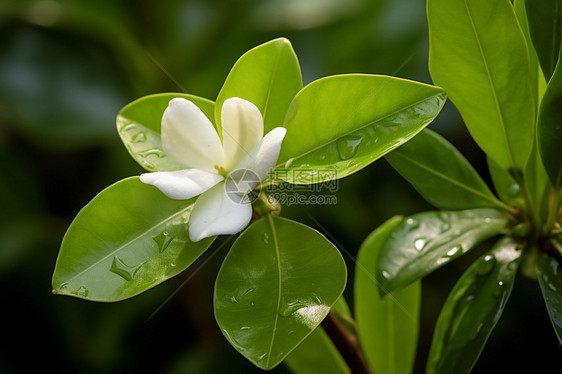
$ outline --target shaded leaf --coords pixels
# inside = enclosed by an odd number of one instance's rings
[[[508,219],[497,210],[488,208],[459,211],[435,211],[419,213],[403,219],[396,227],[382,249],[378,259],[377,268],[377,278],[381,285],[381,292],[391,292],[427,275],[436,269],[467,252],[477,244],[498,234],[508,225]]]
[[[116,183],[102,191],[87,205],[83,208],[73,221],[64,237],[57,261],[52,282],[54,292],[90,300],[107,302],[125,299],[136,295],[180,273],[198,258],[214,241],[213,237],[195,243],[189,240],[187,224],[195,199],[187,200],[173,200],[168,198],[157,189],[139,181],[138,177],[131,177]]]
[[[374,373],[382,374],[393,373],[399,374],[412,372],[416,353],[419,325],[419,314],[421,299],[421,282],[416,282],[405,288],[382,297],[378,293],[377,281],[375,276],[377,259],[379,253],[395,228],[400,224],[402,217],[394,217],[386,222],[368,236],[360,248],[357,259],[355,275],[354,293],[356,320],[359,340],[368,362]]]
[[[487,161],[489,172],[496,192],[502,201],[506,202],[511,205],[525,206],[524,200],[522,195],[520,186],[509,172],[500,166],[492,159],[488,155]]]
[[[547,256],[543,254],[538,257],[536,264],[538,278],[541,289],[553,327],[560,343],[562,344],[562,272],[556,259]],[[562,245],[559,239],[554,239],[555,245],[559,250],[562,249]]]
[[[386,156],[387,161],[407,180],[411,183],[420,194],[430,203],[440,209],[464,209],[482,207],[494,207],[503,205],[492,193],[488,187],[471,165],[457,149],[445,139],[429,129],[425,129],[414,138]]]
[[[320,233],[302,224],[269,215],[254,223],[236,239],[219,272],[215,286],[214,302],[216,319],[227,340],[243,355],[261,369],[271,369],[277,365],[317,327],[343,292],[346,281],[346,267],[339,251]]]
[[[491,332],[500,318],[513,287],[522,252],[521,243],[511,238],[505,237],[499,241],[489,253],[479,258],[462,276],[453,288],[444,305],[438,319],[428,360],[426,373],[452,373],[456,374],[469,373],[476,362]]]

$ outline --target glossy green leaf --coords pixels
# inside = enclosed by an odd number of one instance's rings
[[[354,294],[357,329],[359,340],[370,367],[378,374],[399,374],[412,372],[416,353],[419,324],[419,314],[421,299],[421,282],[416,282],[405,288],[382,297],[379,294],[375,275],[377,259],[379,253],[395,228],[400,224],[402,217],[394,217],[386,222],[372,233],[368,237],[363,243],[358,254],[355,273]]]
[[[427,8],[430,36],[430,49],[429,68],[435,84],[443,87],[460,112],[471,134],[482,149],[504,168],[522,170],[531,150],[536,109],[536,100],[532,87],[528,54],[524,37],[510,2],[505,0],[428,0]]]
[[[542,95],[539,91],[539,80],[542,80],[540,84],[544,83],[544,78],[541,73],[541,69],[539,65],[538,58],[533,45],[529,30],[528,20],[526,10],[525,0],[514,0],[513,7],[518,21],[524,35],[529,58],[530,74],[530,79],[532,90],[535,94],[535,99],[539,99]]]
[[[491,332],[500,318],[513,287],[522,252],[521,244],[513,239],[505,237],[499,241],[489,253],[479,258],[462,276],[453,288],[446,301],[439,316],[435,330],[426,370],[426,374],[441,373],[447,373],[456,374],[469,373],[479,356]]]
[[[539,282],[551,321],[559,341],[562,345],[562,272],[558,263],[556,260],[543,254],[538,257],[536,264],[536,268]],[[560,248],[562,245],[557,239],[556,245]]]
[[[503,205],[493,194],[471,165],[457,149],[445,139],[429,129],[425,129],[414,138],[386,156],[387,161],[407,180],[411,183],[420,194],[430,203],[438,208],[455,210],[482,207],[494,207]]]
[[[379,254],[377,266],[377,278],[380,283],[381,293],[391,292],[425,276],[440,267],[465,253],[479,243],[500,233],[508,225],[508,219],[500,212],[494,209],[486,208],[459,211],[435,211],[419,213],[403,219],[401,223],[395,228]]]
[[[287,356],[284,362],[294,374],[309,374],[313,373],[324,374],[346,374],[351,373],[349,368],[336,348],[324,330],[319,326],[295,349]]]
[[[346,267],[339,251],[320,233],[300,223],[269,215],[256,222],[239,236],[225,260],[216,279],[214,301],[216,319],[227,340],[243,355],[261,369],[271,369],[277,365],[319,325],[342,293],[346,282]]]
[[[264,127],[265,133],[276,127],[281,126],[291,102],[295,96],[302,88],[302,81],[299,63],[290,43],[286,38],[278,38],[251,49],[239,58],[230,72],[216,100],[215,116],[220,125],[220,112],[224,101],[230,97],[239,97],[254,103],[258,108],[264,118]]]
[[[562,62],[557,65],[553,75],[549,82],[540,107],[537,130],[539,151],[547,173],[553,186],[557,189],[562,185],[562,120]]]
[[[514,206],[516,205],[520,206],[524,205],[524,200],[522,196],[520,186],[509,172],[500,166],[492,159],[488,155],[487,162],[489,171],[496,192],[502,201]]]
[[[126,148],[135,161],[148,171],[167,171],[184,169],[185,167],[166,155],[162,148],[160,135],[161,131],[161,122],[164,111],[172,98],[179,97],[189,100],[196,104],[210,120],[214,123],[214,103],[206,99],[191,95],[179,93],[164,93],[145,96],[125,106],[119,113],[117,117],[117,130]]]
[[[102,191],[87,205],[78,214],[65,235],[57,261],[52,281],[54,293],[68,295],[90,300],[108,302],[122,300],[136,295],[180,273],[198,258],[214,241],[214,237],[194,243],[189,240],[187,224],[195,199],[187,200],[173,200],[168,198],[157,189],[139,181],[138,177],[131,177],[116,183]]]
[[[310,84],[297,94],[290,107],[285,122],[287,133],[282,146],[278,167],[287,170],[280,178],[288,182],[302,184],[314,183],[341,178],[358,171],[414,136],[432,121],[440,111],[445,100],[445,93],[440,88],[402,79],[384,76],[357,74],[349,74],[322,78]]]
[[[528,21],[530,34],[543,72],[547,81],[549,80],[555,69],[558,58],[558,54],[561,44],[562,22],[562,3],[558,0],[525,0],[525,5]]]

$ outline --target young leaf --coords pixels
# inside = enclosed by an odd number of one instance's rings
[[[401,223],[401,217],[394,217],[386,222],[372,233],[362,244],[357,258],[354,287],[354,295],[358,337],[368,362],[374,373],[400,374],[412,372],[415,358],[417,344],[419,324],[419,313],[421,298],[421,282],[416,282],[406,288],[392,293],[382,298],[379,294],[375,275],[377,258],[379,253],[392,232]]]
[[[562,5],[559,0],[525,0],[525,5],[528,21],[530,34],[544,74],[547,81],[549,80],[554,71],[558,58],[558,54],[561,44],[562,22]]]
[[[536,267],[538,275],[538,279],[551,321],[559,341],[562,345],[562,296],[561,292],[562,288],[562,272],[558,263],[556,260],[545,255],[541,255],[537,260]],[[562,247],[558,239],[555,239],[558,247]]]
[[[442,137],[429,129],[425,129],[414,138],[386,156],[386,160],[407,180],[408,180],[427,201],[438,208],[455,210],[482,207],[500,207],[507,208],[493,194],[471,165],[455,147]]]
[[[396,227],[380,252],[377,264],[377,278],[381,285],[381,293],[391,292],[425,276],[445,264],[465,253],[481,242],[496,235],[507,226],[508,220],[504,215],[495,209],[485,208],[460,211],[436,211],[419,213],[406,218]]]
[[[184,98],[191,101],[198,106],[209,119],[214,123],[214,103],[206,99],[191,95],[179,93],[164,93],[145,96],[130,103],[121,110],[117,117],[117,130],[126,148],[135,161],[148,171],[168,171],[184,169],[185,167],[169,157],[163,152],[161,141],[161,123],[163,114],[170,100],[177,97]]]
[[[116,183],[104,190],[82,209],[70,226],[63,240],[52,281],[53,289],[56,294],[68,295],[95,301],[111,302],[125,299],[136,295],[180,273],[196,260],[214,242],[214,237],[194,243],[189,240],[187,225],[195,199],[184,201],[169,199],[154,187],[141,183],[137,177],[131,177]]]
[[[459,374],[469,373],[479,356],[492,330],[501,316],[512,289],[522,253],[521,243],[511,238],[505,237],[499,241],[489,253],[479,258],[462,276],[453,288],[446,301],[439,316],[435,330],[426,370],[426,374],[443,373]]]
[[[437,116],[445,101],[445,93],[440,88],[393,77],[358,74],[351,74],[322,78],[310,84],[297,94],[290,107],[285,122],[287,133],[282,146],[278,167],[299,171],[299,173],[288,172],[285,181],[292,183],[303,184],[316,183],[332,179],[341,178],[358,171],[414,136],[426,126]],[[321,173],[326,169],[330,169],[332,173]]]
[[[539,151],[547,173],[553,186],[557,189],[561,187],[562,183],[562,145],[562,123],[560,119],[562,118],[562,62],[557,65],[549,82],[544,96],[540,106],[537,131]]]
[[[497,164],[493,159],[487,156],[487,163],[491,178],[496,192],[502,201],[514,206],[520,206],[524,205],[524,200],[521,193],[521,188],[510,173]]]
[[[486,0],[428,0],[427,8],[430,36],[430,50],[429,67],[434,83],[443,87],[460,112],[471,134],[482,149],[504,168],[522,170],[531,151],[536,100],[530,79],[530,69],[526,43],[510,2],[505,0],[494,1]]]
[[[261,369],[271,369],[277,365],[318,326],[342,293],[346,282],[346,267],[340,253],[328,240],[315,230],[296,222],[269,215],[256,222],[240,235],[225,259],[216,280],[214,297],[215,317],[225,337],[239,352]]]
[[[302,87],[302,81],[299,63],[290,43],[286,38],[279,38],[256,47],[250,50],[240,57],[231,70],[217,98],[215,110],[215,116],[220,125],[220,114],[223,102],[230,97],[239,97],[255,104],[260,111],[264,119],[264,128],[265,134],[274,128],[282,125],[289,106],[292,100]]]

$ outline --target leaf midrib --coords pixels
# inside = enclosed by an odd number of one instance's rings
[[[281,266],[279,247],[278,239],[273,220],[272,216],[268,214],[268,220],[272,233],[275,252],[278,277],[278,294],[276,310],[271,339],[270,346],[267,355],[266,367],[269,367],[272,352],[275,339],[280,310],[282,289]]]
[[[145,236],[155,228],[160,226],[182,214],[191,209],[193,205],[189,205],[184,208],[163,220],[152,226],[139,235],[136,236],[127,242],[108,254],[102,258],[78,273],[71,278],[61,283],[61,284],[66,282],[69,283],[73,281],[80,276],[86,272],[90,270],[108,258],[114,255],[132,243],[136,241]]]
[[[370,126],[387,118],[408,109],[421,103],[422,102],[427,101],[434,97],[439,96],[443,94],[443,91],[430,96],[428,96],[420,100],[381,117],[365,124],[350,131],[340,136],[336,137],[330,138],[328,142],[321,144],[316,147],[297,156],[292,157],[288,158],[295,160],[301,158],[322,148],[327,146],[344,137]],[[352,116],[356,114],[356,111],[350,115],[350,117],[343,122],[343,124],[347,123]],[[288,160],[276,165],[275,168],[279,167],[284,165]]]

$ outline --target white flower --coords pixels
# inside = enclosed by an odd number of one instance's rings
[[[200,195],[191,213],[189,224],[189,233],[191,241],[197,241],[214,235],[238,233],[249,224],[252,214],[251,204],[232,198],[232,189],[227,193],[225,186],[235,184],[240,190],[240,183],[244,186],[238,196],[243,197],[268,177],[278,158],[282,141],[286,132],[286,128],[278,127],[263,136],[263,118],[258,108],[250,102],[239,98],[230,98],[224,101],[221,113],[222,125],[222,142],[211,122],[195,104],[183,98],[174,98],[170,102],[162,117],[161,136],[163,150],[167,155],[186,167],[182,170],[141,174],[140,179],[143,183],[154,185],[167,196],[173,199],[188,199]],[[250,170],[258,178],[241,180],[245,172],[232,173],[237,170]]]

